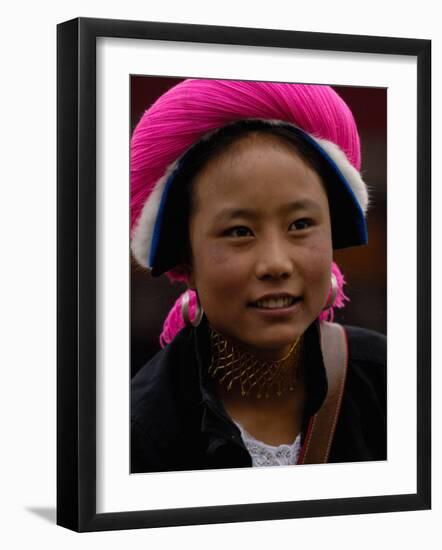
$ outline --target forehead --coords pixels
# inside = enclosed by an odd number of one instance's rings
[[[256,204],[261,199],[270,200],[274,199],[291,201],[300,197],[327,200],[322,178],[299,153],[294,145],[282,137],[260,132],[255,132],[240,137],[220,151],[205,164],[193,180],[193,194],[197,204],[206,207],[210,204],[242,199]]]

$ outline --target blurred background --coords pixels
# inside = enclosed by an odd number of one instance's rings
[[[369,241],[367,246],[335,251],[334,257],[346,279],[345,293],[351,299],[343,310],[335,310],[335,321],[349,325],[357,325],[386,334],[386,156],[386,144],[387,90],[383,88],[374,88],[343,86],[332,86],[349,106],[354,115],[361,139],[362,153],[362,174],[371,191],[371,206],[367,216]],[[177,298],[186,288],[184,284],[171,282],[164,276],[153,278],[131,258],[130,318],[131,326],[131,376],[160,349],[159,338],[165,317]],[[184,78],[173,78],[146,76],[131,76],[131,133],[146,109],[161,95],[171,87],[179,83]]]

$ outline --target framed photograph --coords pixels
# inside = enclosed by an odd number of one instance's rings
[[[430,509],[431,505],[430,250],[431,44],[429,40],[179,24],[80,18],[58,24],[57,95],[57,314],[57,524],[79,532]],[[223,206],[247,203],[228,218],[241,219],[221,230],[206,231]],[[293,211],[285,223],[280,205],[288,203]],[[292,195],[294,177],[305,194]],[[319,365],[314,379],[311,364]]]

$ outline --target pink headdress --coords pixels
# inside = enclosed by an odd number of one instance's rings
[[[155,263],[158,249],[165,250],[161,229],[164,225],[164,208],[169,190],[186,157],[194,145],[207,139],[221,128],[244,119],[264,120],[270,124],[283,124],[295,128],[311,146],[317,149],[336,175],[336,200],[345,200],[349,218],[337,219],[335,233],[343,243],[335,248],[365,243],[365,214],[368,204],[367,188],[359,173],[361,160],[359,137],[352,113],[346,104],[330,86],[223,80],[187,79],[163,94],[144,114],[133,133],[131,144],[131,246],[133,255],[140,265],[154,270],[153,275],[161,273],[159,268],[155,274]],[[179,311],[181,296],[166,320],[161,340],[164,346],[184,324]],[[338,294],[333,307],[343,307],[346,299],[342,289],[344,281],[337,265],[332,264],[338,283]],[[165,273],[172,280],[186,280],[180,272],[172,268]],[[358,234],[354,241],[342,237],[353,233]],[[190,300],[190,316],[195,304]],[[334,315],[331,308],[326,315]]]

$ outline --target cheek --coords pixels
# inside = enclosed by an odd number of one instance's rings
[[[328,292],[330,284],[331,269],[332,259],[333,259],[331,246],[313,246],[304,254],[303,269],[304,280],[310,291],[316,291],[316,293],[320,294]]]
[[[194,261],[194,279],[196,288],[201,294],[201,298],[205,297],[213,302],[218,296],[220,300],[225,300],[227,296],[231,296],[231,292],[240,288],[243,281],[247,262],[245,260],[244,256],[240,254],[232,254],[232,251],[228,251],[222,246],[211,243],[211,246],[195,248]]]

